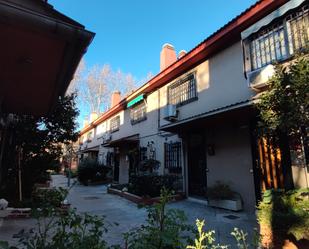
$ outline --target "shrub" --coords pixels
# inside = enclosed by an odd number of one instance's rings
[[[157,175],[151,174],[153,175],[132,175],[130,178],[130,183],[128,187],[129,192],[140,196],[145,196],[156,197],[160,196],[160,192],[162,188],[165,188],[171,190],[177,191],[176,185],[179,180],[179,176],[169,175]]]
[[[78,214],[75,210],[71,210],[66,216],[59,216],[51,209],[49,209],[49,215],[45,216],[46,213],[37,216],[37,225],[36,229],[32,229],[29,231],[22,230],[18,235],[20,238],[19,245],[19,249],[79,249],[91,248],[92,249],[105,249],[109,248],[102,236],[107,230],[104,221],[104,217],[100,217],[95,215],[83,214]],[[9,247],[8,242],[0,242],[0,248],[17,249],[14,247]]]
[[[95,182],[102,181],[107,179],[107,175],[111,170],[111,168],[103,165],[104,164],[101,164],[95,160],[89,159],[84,159],[83,161],[79,163],[77,174],[78,176],[78,180],[82,183],[86,185],[88,184],[88,181]]]
[[[46,183],[46,182],[51,180],[51,177],[49,172],[45,171],[44,172],[40,172],[42,173],[38,175],[37,178],[37,183]]]
[[[257,217],[260,225],[268,227],[271,231],[275,231],[280,236],[285,236],[289,234],[294,236],[296,240],[305,239],[309,240],[309,188],[303,189],[293,190],[286,192],[283,190],[266,190],[263,196],[263,200],[259,203],[258,208],[258,212]]]
[[[160,166],[160,161],[153,159],[147,159],[145,160],[140,162],[139,167],[139,172],[143,174],[150,174],[156,171]]]
[[[228,185],[218,181],[212,186],[214,187],[209,187],[207,191],[207,194],[210,199],[219,200],[233,199],[235,196],[235,192],[232,191]]]
[[[187,219],[183,211],[175,209],[168,209],[166,206],[171,198],[171,192],[165,189],[162,189],[160,197],[160,202],[149,207],[147,207],[148,217],[145,225],[143,225],[138,228],[132,230],[124,235],[127,249],[172,249],[185,248],[186,243],[191,243],[192,241],[190,238],[190,233],[193,233],[193,227],[186,224]]]
[[[77,177],[78,175],[78,170],[74,169],[74,170],[65,169],[65,173],[66,177],[69,177],[69,173],[70,173],[70,177],[73,178]]]
[[[56,208],[61,206],[61,204],[65,199],[68,194],[68,190],[60,187],[59,188],[45,189],[41,189],[39,188],[34,191],[32,195],[32,205],[35,207],[46,209],[47,208]]]

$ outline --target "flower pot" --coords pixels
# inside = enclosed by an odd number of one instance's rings
[[[240,199],[228,200],[221,200],[209,199],[208,204],[209,206],[214,207],[221,208],[234,211],[238,211],[242,210],[242,203]]]

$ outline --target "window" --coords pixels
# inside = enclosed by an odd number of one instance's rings
[[[135,124],[145,120],[147,119],[146,114],[147,114],[146,109],[146,104],[144,101],[134,106],[130,109],[130,112],[131,124]]]
[[[147,155],[147,147],[140,147],[140,154],[139,152],[140,160],[141,162],[147,159],[148,158]]]
[[[309,37],[309,27],[308,4],[307,4],[297,11],[287,16],[282,20],[263,30],[252,36],[250,40],[250,49],[251,69],[254,70],[261,68],[275,61],[283,60],[289,58],[299,50],[306,47],[308,45]]]
[[[99,124],[96,129],[96,133],[99,139],[100,135],[102,135],[105,131],[106,133],[106,123],[105,122],[100,124]]]
[[[164,146],[165,167],[165,168],[169,169],[170,174],[171,173],[174,173],[181,172],[181,144],[180,142],[177,142],[173,143],[165,143]]]
[[[120,126],[120,116],[116,116],[110,120],[110,130],[111,132],[115,132],[119,130]]]
[[[91,131],[87,133],[87,141],[89,144],[92,140],[93,136],[93,131]]]
[[[197,100],[197,93],[195,75],[191,74],[186,77],[185,78],[178,81],[168,87],[168,103],[170,104],[179,105],[183,105],[192,101]]]

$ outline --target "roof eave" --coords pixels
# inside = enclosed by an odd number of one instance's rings
[[[238,40],[240,40],[240,32],[268,14],[278,7],[287,2],[289,0],[261,0],[256,3],[245,11],[232,20],[199,44],[180,59],[155,76],[129,96],[125,98],[116,106],[105,113],[96,120],[81,130],[80,135],[84,134],[98,124],[102,122],[123,109],[126,105],[126,103],[134,98],[138,95],[145,92],[150,92],[160,87],[189,70],[201,62],[206,60],[209,56],[222,50],[231,44],[235,43]]]

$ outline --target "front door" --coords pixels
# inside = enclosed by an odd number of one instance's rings
[[[119,173],[120,159],[120,155],[119,153],[115,153],[114,156],[114,168],[113,177],[115,182],[119,182]]]
[[[200,134],[193,134],[189,136],[188,147],[188,179],[189,195],[199,197],[206,197],[207,183],[206,160],[205,137]]]

